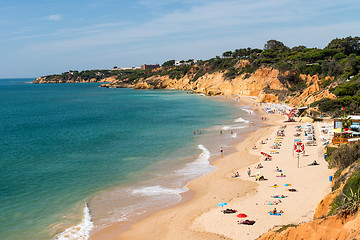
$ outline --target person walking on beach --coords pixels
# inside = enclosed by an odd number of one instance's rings
[[[223,154],[223,149],[224,148],[220,147],[220,153]]]
[[[250,178],[251,173],[251,169],[249,167],[247,173]]]

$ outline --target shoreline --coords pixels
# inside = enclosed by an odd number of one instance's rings
[[[214,159],[210,159],[209,161],[211,165],[217,168],[213,171],[193,180],[186,186],[190,190],[184,193],[181,193],[181,201],[164,209],[150,211],[135,219],[135,222],[118,222],[91,235],[90,239],[100,240],[115,239],[142,239],[137,236],[128,235],[128,233],[133,231],[138,225],[147,225],[148,220],[151,222],[163,214],[166,215],[173,210],[188,208],[188,206],[193,204],[194,200],[196,202],[206,194],[206,187],[202,187],[203,183],[200,183],[200,188],[198,182],[204,182],[203,178],[207,179],[211,175],[215,175],[217,179],[219,173],[215,174],[216,172],[220,171],[222,180],[229,181],[229,175],[233,190],[237,188],[236,185],[241,185],[243,188],[243,192],[237,194],[237,198],[241,195],[250,195],[256,192],[257,183],[241,180],[241,183],[236,183],[232,180],[239,181],[239,179],[231,179],[231,174],[237,169],[246,167],[258,161],[258,156],[254,155],[243,161],[233,164],[232,158],[235,156],[240,157],[248,154],[248,150],[259,141],[264,135],[259,133],[266,131],[267,134],[271,134],[278,123],[284,119],[283,116],[275,115],[266,115],[262,110],[258,111],[254,105],[257,105],[256,98],[248,96],[240,96],[240,102],[237,103],[242,106],[250,106],[255,113],[257,118],[264,116],[268,116],[269,120],[262,122],[260,122],[262,126],[257,126],[255,131],[246,133],[246,137],[236,142],[229,148],[233,149],[222,156],[214,156]],[[227,198],[222,197],[214,198],[214,204],[219,201],[228,201],[232,199],[229,195]],[[223,160],[227,158],[226,171],[224,172]],[[213,204],[208,204],[207,208],[200,211],[203,212],[210,209]],[[160,236],[156,233],[154,239]],[[225,190],[223,194],[228,195]]]
[[[225,111],[230,115],[225,118],[219,114],[219,121],[213,125],[205,125],[203,129],[203,134],[197,135],[191,143],[191,148],[197,149],[194,155],[181,157],[181,153],[171,156],[179,160],[178,165],[168,167],[160,162],[157,166],[149,168],[159,169],[160,174],[155,174],[156,178],[152,178],[148,181],[135,184],[111,188],[100,191],[94,194],[86,200],[86,204],[89,208],[91,213],[91,229],[85,220],[84,215],[81,222],[64,228],[55,235],[55,239],[65,237],[69,232],[73,235],[82,235],[82,232],[93,234],[102,229],[120,221],[119,225],[121,229],[128,229],[133,223],[164,209],[181,204],[185,201],[192,198],[193,192],[188,190],[186,186],[189,182],[198,177],[209,172],[207,169],[215,169],[209,163],[221,157],[219,151],[220,145],[224,147],[226,154],[235,151],[232,146],[243,139],[247,134],[248,123],[255,120],[254,115],[245,112],[250,106],[244,106],[230,98],[216,97],[205,101],[227,102],[226,106],[230,103],[232,107]],[[134,189],[134,202],[129,200]],[[234,129],[234,135],[230,135],[230,129]],[[149,201],[144,202],[144,198],[153,198]],[[219,134],[219,129],[223,129],[224,134]],[[125,190],[125,198],[123,194],[117,194]],[[168,202],[159,202],[160,198]],[[142,201],[145,203],[140,205],[135,205]],[[169,201],[170,194],[173,200]],[[80,205],[79,209],[85,211]],[[149,196],[145,193],[149,190]],[[136,189],[140,190],[135,194]],[[134,205],[137,209],[132,208]],[[193,135],[191,130],[190,135]]]

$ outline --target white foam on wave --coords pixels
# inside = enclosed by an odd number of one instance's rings
[[[234,122],[241,123],[249,123],[249,121],[244,119],[240,117],[236,119],[235,118]]]
[[[231,125],[224,125],[226,126],[222,126],[221,129],[227,131],[225,130],[238,129],[242,129],[246,127],[246,126]]]
[[[254,114],[254,111],[249,109],[241,109],[244,111],[250,114]]]
[[[185,192],[188,190],[187,188],[177,189],[166,188],[159,185],[155,185],[157,186],[150,186],[137,189],[133,189],[131,192],[134,194],[139,194],[143,196],[154,196],[166,194],[175,195],[175,194],[178,195],[181,193]]]
[[[82,221],[79,225],[71,227],[67,229],[63,232],[56,235],[53,239],[56,240],[88,240],[89,238],[90,232],[93,228],[94,226],[91,217],[90,210],[86,203],[86,205],[83,212],[84,214]]]
[[[198,148],[202,150],[202,152],[199,156],[194,162],[188,163],[185,167],[181,169],[176,171],[177,174],[181,174],[181,175],[198,177],[205,173],[212,171],[216,167],[211,166],[209,162],[209,161],[211,154],[209,150],[202,145],[198,145]]]

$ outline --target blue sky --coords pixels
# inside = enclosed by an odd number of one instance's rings
[[[267,40],[274,39],[281,41],[289,47],[300,45],[323,48],[333,39],[351,36],[360,36],[360,6],[358,0],[303,0],[299,1],[289,0],[201,0],[135,0],[129,1],[113,0],[1,0],[0,9],[0,78],[21,77],[37,77],[49,74],[60,73],[70,70],[108,69],[114,66],[123,67],[139,66],[143,64],[160,64],[169,59],[208,59],[229,50],[249,47],[262,49]]]

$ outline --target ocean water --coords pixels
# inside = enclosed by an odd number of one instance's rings
[[[90,233],[119,221],[125,221],[150,210],[167,206],[180,200],[180,193],[187,191],[186,184],[193,179],[214,169],[209,164],[210,157],[217,155],[220,145],[226,149],[243,132],[249,130],[249,123],[255,116],[246,108],[242,110],[236,107],[234,103],[178,91],[152,90],[114,89],[99,88],[97,83],[65,84],[48,84],[38,85],[26,83],[34,79],[0,79],[0,238],[5,240],[48,239],[87,239]],[[219,130],[225,131],[221,136]]]

